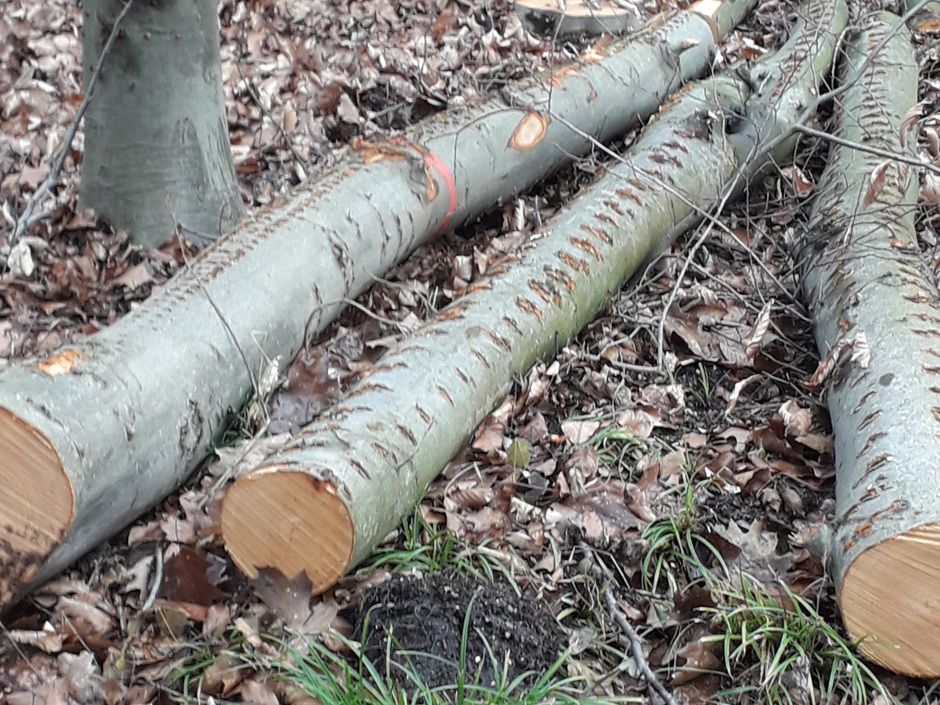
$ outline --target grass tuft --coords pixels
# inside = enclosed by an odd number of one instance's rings
[[[395,546],[378,548],[365,567],[372,570],[383,565],[395,572],[416,571],[425,573],[438,572],[450,569],[471,575],[491,583],[498,572],[505,575],[511,584],[515,585],[510,571],[505,564],[481,551],[464,544],[450,530],[433,527],[416,510],[411,517],[405,519],[400,529],[400,539]]]
[[[456,683],[431,688],[421,681],[414,671],[391,660],[391,646],[383,664],[377,665],[366,659],[352,642],[345,642],[353,654],[353,664],[316,642],[310,642],[308,654],[291,653],[295,664],[286,671],[285,676],[302,687],[323,705],[435,705],[449,703],[456,705],[574,705],[578,703],[598,702],[579,697],[570,690],[576,683],[576,679],[558,677],[567,654],[562,655],[545,674],[540,674],[533,685],[526,687],[524,682],[530,674],[523,674],[510,681],[505,676],[505,669],[493,669],[504,676],[492,685],[480,684],[465,661],[466,647],[462,647]],[[469,618],[465,623],[463,641],[466,645],[469,628]],[[434,655],[420,654],[426,658]]]
[[[748,684],[734,687],[716,695],[716,699],[750,696],[767,705],[821,705],[825,703],[842,702],[865,705],[874,701],[877,695],[882,703],[895,703],[874,672],[854,652],[853,645],[821,617],[811,603],[782,585],[777,595],[762,585],[743,578],[741,590],[712,591],[719,600],[718,607],[703,609],[711,615],[715,634],[703,639],[719,645],[727,674],[740,682],[744,673],[752,674]]]

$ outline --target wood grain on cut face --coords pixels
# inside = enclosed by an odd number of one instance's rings
[[[842,584],[839,599],[845,625],[853,639],[861,639],[860,650],[869,658],[890,669],[913,676],[934,677],[940,670],[940,525],[931,523],[878,544],[861,554],[848,569]]]
[[[306,573],[316,595],[331,586],[348,570],[354,542],[354,532],[348,511],[330,482],[319,480],[303,472],[283,472],[284,468],[275,466],[268,472],[260,472],[241,479],[228,491],[223,505],[221,524],[225,545],[239,569],[252,578],[257,577],[259,568],[275,568],[289,578],[295,577],[302,571]]]
[[[8,591],[17,592],[24,580],[29,580],[43,560],[60,542],[71,524],[74,513],[74,499],[71,485],[56,451],[44,436],[27,423],[7,410],[0,408],[0,489],[0,573],[3,577],[0,587],[0,594],[6,602],[10,597]],[[16,584],[7,586],[6,581],[13,576]],[[22,567],[14,564],[19,562],[23,563]]]

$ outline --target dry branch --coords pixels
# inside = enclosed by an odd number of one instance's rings
[[[812,0],[791,39],[776,56],[692,86],[646,129],[626,158],[477,287],[389,351],[375,367],[332,412],[304,429],[289,448],[230,487],[223,505],[222,528],[225,545],[241,570],[254,577],[260,568],[273,567],[291,578],[305,571],[316,593],[328,589],[348,568],[363,560],[413,506],[429,483],[466,440],[475,427],[508,392],[514,375],[521,375],[539,358],[553,353],[587,323],[662,240],[697,221],[703,211],[742,186],[771,160],[783,158],[793,141],[780,138],[792,131],[794,120],[813,99],[830,63],[848,11],[842,1]],[[761,143],[780,143],[775,154],[761,154]]]
[[[903,162],[838,144],[834,145],[807,230],[805,292],[815,311],[817,342],[822,355],[833,365],[828,401],[835,437],[837,496],[831,550],[833,572],[845,626],[866,656],[898,672],[925,677],[940,676],[940,618],[935,599],[940,590],[940,505],[937,501],[940,447],[940,301],[934,281],[921,260],[914,228],[918,186],[915,169]],[[836,134],[848,144],[859,143],[907,159],[913,157],[916,140],[908,114],[917,99],[917,71],[908,31],[896,16],[884,13],[869,18],[847,45],[842,82],[850,87],[842,94]],[[893,36],[875,57],[869,51],[893,32]]]
[[[271,359],[292,357],[308,336],[320,330],[336,316],[342,305],[450,222],[462,222],[535,182],[591,146],[590,140],[565,126],[567,122],[599,140],[609,140],[651,114],[684,80],[707,71],[716,52],[716,38],[734,26],[753,5],[753,0],[708,1],[700,10],[684,11],[625,42],[591,52],[571,67],[511,85],[485,103],[428,120],[400,139],[381,144],[361,144],[327,174],[302,186],[284,202],[253,217],[209,249],[148,302],[106,330],[39,361],[28,361],[0,372],[0,557],[0,610],[32,584],[53,574],[158,502],[187,477],[250,393],[253,379]]]

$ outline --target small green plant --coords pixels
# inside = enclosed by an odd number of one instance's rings
[[[190,654],[176,662],[167,675],[166,682],[174,685],[184,702],[189,702],[191,698],[198,698],[202,688],[204,678],[208,669],[220,661],[230,665],[233,670],[251,668],[251,664],[240,651],[241,644],[232,636],[235,643],[221,651],[214,650],[207,644],[193,645]]]
[[[711,396],[710,381],[705,366],[700,362],[698,365],[698,370],[704,396],[706,400]]]
[[[190,697],[198,691],[198,685],[208,667],[217,659],[208,649],[197,649],[191,657],[177,664],[167,675],[168,683],[174,683],[184,697]]]
[[[504,564],[480,551],[464,545],[450,530],[436,528],[427,523],[418,510],[410,517],[405,519],[400,530],[400,541],[394,546],[378,548],[367,567],[373,569],[384,565],[395,571],[417,570],[423,572],[435,572],[451,568],[491,581],[497,571],[511,578],[508,568]]]
[[[855,655],[851,644],[823,619],[808,601],[782,585],[779,595],[774,595],[764,586],[750,582],[745,577],[740,590],[712,590],[720,605],[703,611],[711,614],[716,634],[704,639],[719,645],[726,671],[739,684],[716,698],[751,696],[767,705],[820,704],[834,702],[845,702],[863,705],[870,702],[872,694],[878,693],[889,703],[895,702],[870,668]]]
[[[653,522],[644,528],[641,538],[647,542],[648,547],[641,563],[644,587],[656,593],[664,578],[671,592],[676,592],[679,588],[676,571],[682,569],[692,582],[703,581],[708,584],[715,582],[712,571],[703,556],[712,557],[724,575],[728,572],[718,549],[702,535],[697,509],[696,494],[712,481],[710,479],[694,484],[687,476],[677,488],[682,494],[679,504],[672,515]]]
[[[643,447],[644,443],[622,428],[612,426],[599,431],[585,444],[595,449],[600,460],[608,467],[615,468],[626,464],[625,458],[632,450]]]
[[[447,703],[457,705],[536,705],[543,703],[565,705],[588,702],[565,691],[574,684],[574,679],[558,677],[566,655],[561,656],[545,674],[540,674],[533,684],[527,687],[523,684],[531,674],[523,674],[509,681],[504,670],[494,668],[495,672],[503,674],[494,685],[480,684],[467,666],[466,649],[470,620],[465,620],[456,681],[452,685],[429,687],[413,670],[391,660],[391,640],[384,664],[376,665],[364,657],[351,642],[345,643],[353,652],[353,664],[318,643],[310,642],[307,655],[292,653],[294,664],[283,675],[298,684],[324,705],[435,705]],[[404,681],[412,685],[406,689],[399,684]],[[426,658],[436,658],[428,654],[419,654]]]

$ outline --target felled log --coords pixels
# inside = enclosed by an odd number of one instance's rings
[[[238,567],[251,577],[263,568],[275,568],[291,578],[306,572],[315,593],[328,589],[352,566],[364,559],[414,506],[429,483],[510,388],[514,375],[524,374],[537,359],[553,353],[586,324],[663,239],[691,225],[729,190],[738,191],[769,162],[784,159],[793,142],[784,138],[802,111],[811,105],[822,76],[826,74],[848,11],[842,1],[814,0],[807,5],[792,38],[776,56],[694,85],[651,124],[631,151],[598,182],[482,282],[388,352],[346,398],[323,417],[301,431],[288,448],[233,484],[224,498],[221,522],[224,544]],[[771,154],[762,153],[761,144],[780,142]]]
[[[580,35],[594,36],[606,33],[615,36],[641,28],[652,17],[641,2],[615,2],[611,0],[567,0],[563,2],[556,0],[516,0],[513,6],[523,25],[532,33],[553,38]]]
[[[914,229],[918,189],[916,168],[863,150],[867,147],[913,158],[916,138],[908,112],[917,100],[917,70],[908,32],[895,16],[883,13],[872,16],[847,44],[842,83],[850,87],[838,99],[837,136],[862,148],[834,145],[807,228],[805,294],[813,306],[816,338],[821,355],[833,366],[827,400],[835,436],[836,506],[831,547],[832,570],[845,627],[867,657],[893,670],[921,677],[940,677],[940,513],[938,469],[940,465],[940,301],[934,279],[921,258]],[[879,53],[871,53],[889,34],[893,35]]]
[[[903,6],[909,13],[914,12],[913,16],[909,20],[909,26],[916,31],[934,33],[940,32],[940,1],[936,0],[904,0]]]
[[[308,337],[330,323],[346,301],[364,291],[380,275],[448,225],[464,221],[540,179],[592,145],[584,134],[606,141],[655,112],[662,99],[689,78],[709,70],[717,40],[745,15],[755,0],[728,0],[675,14],[671,19],[607,50],[594,50],[572,66],[508,86],[485,103],[430,119],[398,139],[382,144],[361,144],[328,173],[300,187],[285,201],[254,216],[205,252],[148,301],[109,328],[40,360],[28,361],[0,372],[0,593],[0,610],[33,584],[53,574],[161,500],[189,475],[244,401],[268,360],[289,360]]]

